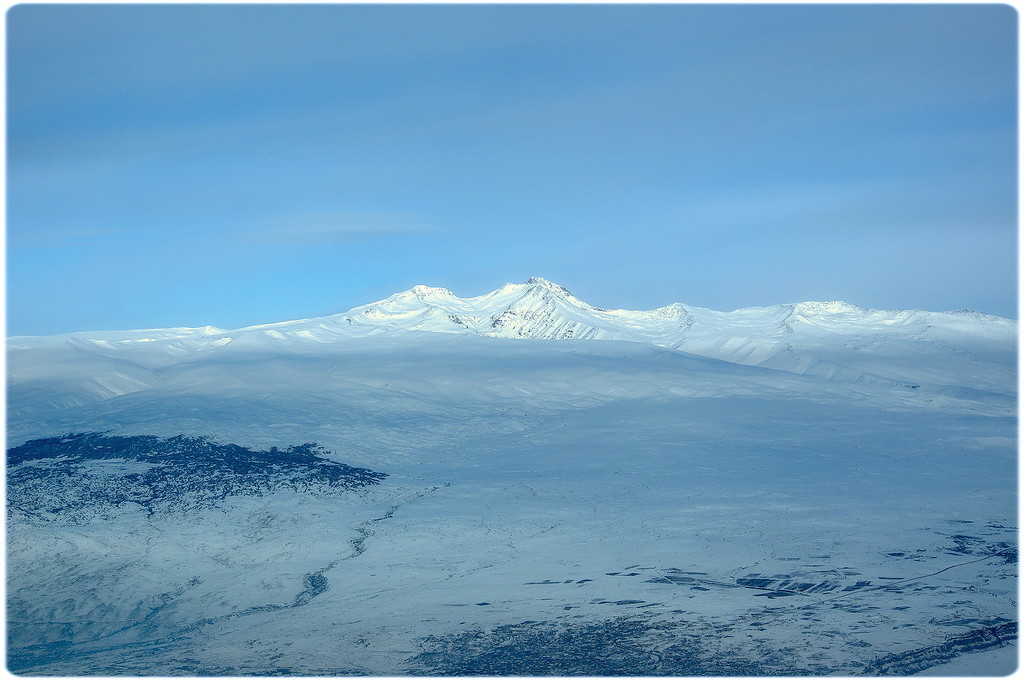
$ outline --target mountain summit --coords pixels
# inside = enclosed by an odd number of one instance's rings
[[[489,336],[524,338],[557,339],[630,338],[607,328],[606,320],[600,318],[601,311],[574,297],[566,288],[542,278],[533,277],[521,284],[507,284],[489,294],[468,298],[457,298],[448,289],[417,286],[381,301],[353,309],[344,315],[346,322],[357,326],[368,325],[411,330],[450,333],[466,332]]]

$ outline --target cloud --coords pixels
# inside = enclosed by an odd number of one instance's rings
[[[7,236],[6,245],[8,249],[31,248],[44,248],[48,249],[74,247],[85,245],[90,245],[94,246],[101,242],[108,243],[113,239],[121,239],[132,234],[131,230],[121,227],[86,224],[68,224],[70,225],[34,230],[16,230],[10,229]]]
[[[248,242],[290,244],[345,242],[401,234],[414,234],[441,231],[440,227],[429,223],[420,216],[412,214],[383,212],[326,212],[302,214],[274,218],[260,223],[258,227],[247,232],[244,237]]]

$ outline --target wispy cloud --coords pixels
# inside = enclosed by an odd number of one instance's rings
[[[442,231],[441,227],[432,224],[419,215],[403,213],[379,212],[326,212],[301,214],[272,218],[258,223],[244,235],[246,241],[258,243],[323,243],[342,242],[400,234],[410,234]]]
[[[6,244],[9,249],[28,248],[43,248],[47,249],[71,247],[86,244],[94,245],[112,239],[122,239],[132,234],[131,230],[119,227],[84,224],[73,224],[65,226],[50,228],[31,232],[23,231],[12,231],[8,236]]]

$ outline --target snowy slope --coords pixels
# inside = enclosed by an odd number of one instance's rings
[[[1016,646],[1016,323],[963,313],[871,311],[840,303],[807,303],[721,312],[676,304],[653,311],[600,310],[541,279],[469,299],[423,286],[339,315],[230,330],[214,328],[97,332],[9,340],[8,444],[9,450],[8,605],[11,670],[32,675],[374,674],[701,675],[913,674],[942,666],[981,674],[1010,672]]]

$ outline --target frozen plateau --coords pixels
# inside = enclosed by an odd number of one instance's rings
[[[1017,667],[1017,321],[972,312],[878,311],[839,302],[808,302],[722,312],[676,303],[651,311],[601,310],[555,284],[536,278],[469,299],[425,285],[337,315],[230,330],[204,327],[8,338],[7,566],[8,670],[20,675],[753,676],[1006,675]]]

